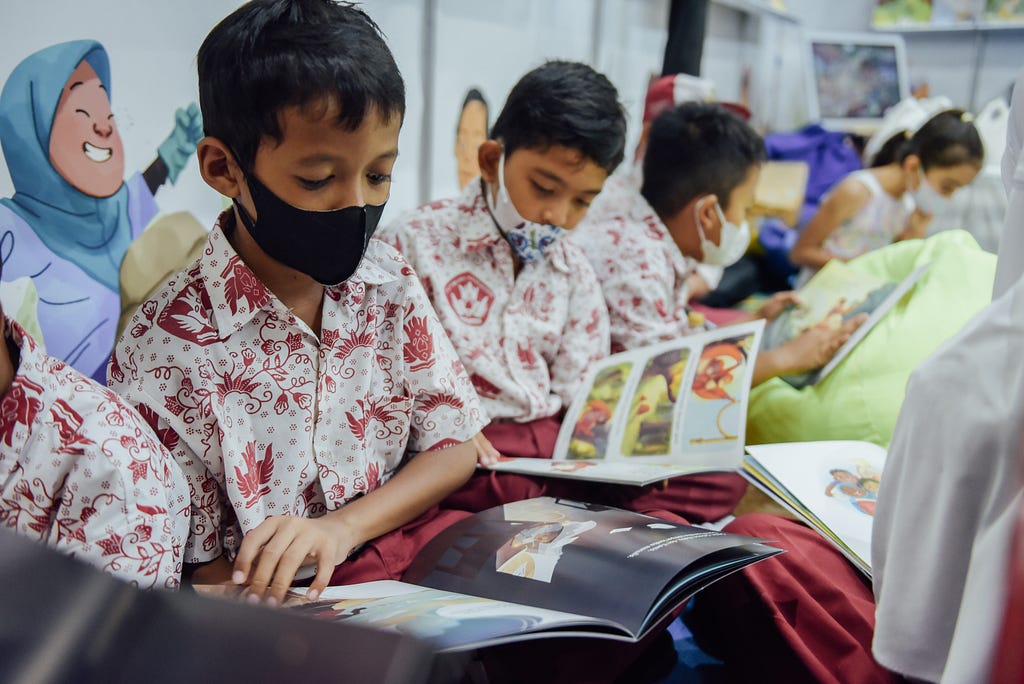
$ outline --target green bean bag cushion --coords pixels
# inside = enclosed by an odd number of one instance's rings
[[[850,267],[897,282],[925,263],[932,263],[909,293],[892,309],[821,383],[798,390],[777,377],[753,389],[749,406],[747,438],[748,444],[821,440],[864,440],[886,447],[890,442],[909,376],[915,367],[990,302],[997,257],[981,249],[969,232],[952,229],[923,240],[902,241],[851,260]]]

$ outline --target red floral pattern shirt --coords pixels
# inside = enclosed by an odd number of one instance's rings
[[[320,338],[275,297],[241,260],[222,231],[235,227],[232,213],[222,214],[200,258],[167,284],[138,310],[114,351],[107,382],[130,401],[146,407],[158,418],[153,425],[180,465],[192,488],[192,526],[184,562],[208,562],[225,552],[232,559],[244,534],[274,515],[316,517],[382,485],[397,469],[407,454],[443,448],[468,440],[484,426],[479,402],[412,269],[390,246],[373,239],[356,273],[343,284],[325,289]]]
[[[620,212],[607,214],[595,222],[588,218],[568,239],[583,249],[600,281],[610,316],[612,349],[616,351],[636,348],[658,342],[676,339],[694,331],[689,322],[687,304],[689,297],[687,279],[695,270],[697,262],[684,256],[655,212],[641,195],[637,194],[632,202]]]
[[[189,518],[189,493],[186,481],[169,454],[136,411],[111,392],[58,360],[47,356],[15,322],[7,320],[15,340],[19,340],[20,362],[11,387],[0,398],[0,524],[144,588],[175,588],[179,583]]]
[[[582,252],[562,239],[541,258],[527,263],[515,275],[511,246],[501,236],[485,204],[480,180],[469,183],[460,198],[432,202],[408,213],[380,231],[379,236],[399,249],[415,268],[490,417],[525,422],[558,414],[571,400],[590,364],[609,353],[609,338],[607,313],[596,277]]]

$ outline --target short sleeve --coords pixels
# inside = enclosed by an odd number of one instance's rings
[[[415,452],[429,451],[449,447],[469,440],[485,426],[487,421],[479,399],[420,282],[411,276],[406,287],[407,297],[401,335],[403,347],[402,353],[405,364],[405,380],[412,400],[409,450]]]
[[[183,554],[183,562],[191,564],[213,561],[223,553],[222,525],[224,518],[224,508],[217,480],[199,457],[163,418],[158,415],[147,404],[139,404],[138,410],[171,455],[187,484],[190,503],[190,520],[189,531]]]

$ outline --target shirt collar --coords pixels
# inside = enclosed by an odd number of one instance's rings
[[[287,313],[287,307],[273,294],[241,259],[224,233],[235,229],[233,211],[229,209],[222,213],[210,234],[207,247],[200,258],[199,271],[209,297],[213,314],[213,321],[222,339],[240,330],[261,311],[276,310],[280,313]],[[387,271],[373,261],[367,253],[354,273],[346,282],[326,290],[341,290],[341,298],[353,283],[360,282],[370,285],[378,285],[395,280],[397,276]],[[373,251],[372,240],[367,252]]]
[[[487,206],[484,195],[485,182],[479,177],[468,183],[456,203],[459,219],[456,240],[457,247],[467,252],[474,252],[491,246],[503,238]]]
[[[4,336],[3,343],[18,350],[18,359],[11,359],[14,364],[15,378],[19,375],[19,368],[27,368],[33,365],[44,357],[45,353],[38,344],[22,327],[17,321],[8,317],[6,321],[7,334]]]
[[[682,253],[669,232],[668,228],[643,196],[637,190],[636,201],[629,209],[629,220],[643,226],[644,231],[649,235],[657,239],[668,256],[677,274],[685,278],[695,271],[698,262]]]
[[[456,239],[456,246],[466,252],[475,252],[493,246],[504,239],[501,234],[487,206],[484,194],[487,186],[481,177],[470,182],[463,191],[456,203],[460,218]],[[563,238],[559,243],[549,250],[542,259],[538,259],[536,263],[546,261],[560,271],[568,273],[570,269],[567,263]]]

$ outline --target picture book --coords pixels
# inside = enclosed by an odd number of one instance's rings
[[[752,563],[783,552],[752,538],[693,527],[610,507],[545,497],[507,504],[473,515],[449,527],[420,551],[401,582],[388,581],[327,588],[316,601],[308,601],[298,589],[285,604],[293,612],[320,619],[375,628],[430,640],[439,651],[460,651],[527,639],[566,636],[583,636],[633,642],[667,622],[690,596],[718,579]]]
[[[753,365],[760,343],[764,322],[759,320],[697,333],[676,340],[608,356],[591,368],[574,401],[568,407],[554,449],[554,459],[505,458],[490,467],[495,470],[623,484],[643,485],[677,476],[700,472],[736,470],[742,458]]]
[[[883,448],[867,442],[851,441],[824,441],[748,446],[742,474],[772,498],[815,529],[833,544],[865,575],[871,576],[871,535],[874,512],[886,454]]]
[[[855,331],[827,365],[818,370],[798,375],[782,376],[785,381],[797,388],[815,384],[827,376],[914,285],[928,267],[924,265],[899,282],[893,282],[858,270],[834,258],[814,275],[798,293],[803,302],[802,306],[788,308],[767,324],[762,347],[766,350],[780,346],[811,327],[826,326],[837,328],[845,321],[862,313],[868,314],[867,320]]]

